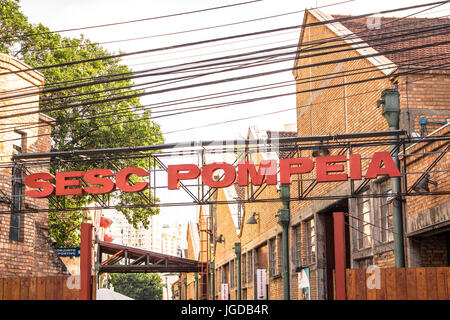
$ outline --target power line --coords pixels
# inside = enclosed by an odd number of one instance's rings
[[[294,110],[298,108],[306,107],[311,106],[318,105],[326,103],[343,99],[343,97],[338,97],[340,98],[330,99],[316,103],[311,103],[306,105],[298,106],[293,108],[289,108],[272,112],[254,115],[252,116],[235,119],[218,122],[199,126],[182,129],[165,132],[161,133],[164,135],[181,132],[193,130],[200,128],[207,127],[224,124],[232,122],[246,120],[258,117],[261,117],[275,114]],[[379,92],[384,89],[374,89],[376,90],[364,91],[366,92],[351,95],[347,95],[347,97],[351,97],[368,94],[368,93]],[[411,83],[434,77],[434,75],[429,76],[424,76],[418,79],[407,82]]]
[[[104,76],[96,77],[94,79],[109,78],[122,75],[127,75],[143,73],[156,69],[150,69],[148,70],[144,70],[124,73],[116,74],[112,74]],[[58,83],[46,84],[46,87],[52,86],[57,84],[68,83],[76,81],[76,82],[84,80],[89,80],[94,78],[90,77],[92,78],[87,78],[68,81],[60,82]],[[324,43],[323,40],[327,40],[338,41],[341,39],[334,37],[331,38],[320,39],[318,39],[322,41],[315,40],[310,42],[319,44]],[[362,34],[363,33],[356,33],[351,35],[352,38]],[[83,85],[91,85],[98,84],[98,82],[93,82],[95,83],[87,83]],[[198,61],[193,61],[195,62],[191,62],[191,64],[198,63],[200,62]],[[387,25],[393,22],[394,21],[390,21],[390,22],[384,24]],[[119,81],[122,79],[116,79],[112,81]],[[161,68],[157,68],[156,70],[160,70],[164,68],[165,67]],[[224,59],[228,57],[226,57],[222,57],[218,59]],[[392,34],[392,30],[391,32],[387,32],[388,34]],[[251,53],[244,53],[244,55],[247,54],[253,54]],[[351,37],[345,37],[344,38],[348,39]],[[61,90],[66,89],[68,88],[61,88]],[[34,88],[32,85],[30,88]],[[393,31],[396,32],[400,32],[398,31]],[[278,49],[276,48],[271,48],[274,49]],[[400,18],[400,20],[402,19],[404,18]],[[213,60],[215,59],[211,59],[209,60]],[[306,43],[303,44],[306,45]],[[41,93],[43,92],[38,92]]]
[[[0,73],[0,75],[12,74],[45,69],[60,67],[108,59],[118,58],[145,53],[153,52],[201,44],[221,41],[238,38],[286,30],[297,29],[303,27],[310,27],[319,25],[328,24],[335,22],[339,22],[361,18],[367,17],[376,14],[382,14],[418,8],[426,6],[429,6],[441,3],[446,3],[450,0],[441,1],[430,3],[387,10],[354,16],[346,17],[342,18],[299,25],[285,27],[261,31],[218,38],[204,40],[157,48],[132,52],[88,59],[81,60],[62,63],[19,70]]]
[[[283,69],[236,77],[210,81],[199,84],[195,84],[163,89],[142,93],[135,94],[119,97],[93,101],[87,104],[81,103],[47,109],[46,112],[84,106],[87,105],[92,105],[109,102],[155,94],[163,93],[176,90],[189,89],[196,87],[216,84],[259,77],[289,71],[337,63],[353,61],[383,55],[426,48],[450,43],[450,39],[446,41],[443,41],[415,46],[399,49],[390,50],[371,54],[346,58],[299,66],[293,68]],[[24,112],[14,115],[0,116],[0,119],[7,119],[12,117],[29,115],[41,112],[39,111],[30,111],[28,112]]]
[[[42,94],[77,88],[85,86],[134,79],[143,77],[160,75],[171,74],[177,71],[189,70],[194,67],[188,67],[175,70],[157,73],[145,73],[143,72],[159,70],[166,68],[174,68],[180,66],[189,66],[193,64],[193,62],[167,67],[139,71],[143,74],[101,81],[95,81],[90,83],[74,85],[60,88],[50,89],[44,90],[40,92]],[[275,53],[270,55],[253,57],[237,60],[231,60],[220,62],[216,62],[216,60],[222,60],[251,55],[283,49],[289,48],[293,46],[285,46],[281,47],[278,47],[246,53],[211,59],[201,60],[195,63],[209,62],[212,61],[213,63],[195,67],[196,70],[201,67],[248,61],[268,57],[272,57]],[[330,54],[338,52],[354,50],[354,49],[345,44],[340,44],[326,47],[322,47],[310,49],[305,49],[294,51],[275,54],[278,55],[288,55],[313,51],[343,47],[348,47],[339,51],[332,51],[319,53],[315,55],[319,55]],[[425,27],[422,29],[414,28],[415,32],[410,32],[406,35],[410,37],[415,34],[420,34],[420,37],[414,38],[415,39],[428,36],[425,32],[436,31],[448,28],[449,24],[440,25],[434,26],[435,25]],[[377,38],[372,41],[384,41],[395,38],[402,37],[402,41],[410,40],[403,34],[398,35],[392,35],[379,39],[380,35],[376,35]],[[28,96],[33,94],[31,93],[22,93],[24,94],[19,94],[1,97],[0,100]],[[62,97],[57,97],[41,100],[44,101],[52,101],[52,100],[65,98],[71,96],[66,96]],[[354,45],[359,44],[366,44],[366,47],[371,47],[363,40],[354,43]],[[217,74],[217,72],[211,72],[199,76],[203,76],[213,74]],[[306,58],[314,56],[314,55],[298,57],[300,58]],[[103,91],[95,91],[97,92],[85,93],[88,94],[92,94],[101,92]],[[116,90],[121,88],[111,89],[109,90]],[[399,31],[404,33],[404,29]],[[145,84],[150,84],[153,82],[148,82]],[[131,86],[121,87],[123,88],[127,88]],[[391,42],[387,42],[384,44],[393,43]],[[152,83],[160,82],[158,80]],[[172,81],[176,79],[168,79]],[[431,34],[434,36],[438,34]]]
[[[52,50],[62,48],[66,48],[81,47],[95,45],[101,45],[115,43],[132,41],[148,39],[160,37],[169,36],[194,32],[208,30],[225,27],[254,22],[275,18],[281,17],[298,13],[305,12],[305,10],[298,10],[275,15],[258,18],[248,20],[238,21],[230,23],[199,28],[161,34],[146,36],[116,40],[106,41],[100,42],[90,43],[83,45],[64,46],[60,47],[55,47],[51,48]],[[355,1],[356,0],[347,0],[322,6],[319,8],[323,8],[327,7]]]
[[[215,7],[184,12],[153,17],[147,18],[124,21],[112,23],[97,25],[81,27],[50,31],[46,32],[32,33],[28,33],[15,36],[8,37],[4,37],[0,38],[0,41],[10,39],[17,39],[26,37],[30,37],[38,35],[43,35],[47,34],[68,32],[85,30],[90,29],[108,27],[113,26],[133,23],[154,20],[185,15],[198,13],[227,8],[232,7],[244,5],[262,1],[263,0],[254,0],[250,1],[232,4]]]
[[[237,105],[255,102],[264,100],[277,98],[289,95],[316,91],[333,88],[340,87],[348,85],[357,84],[379,80],[388,78],[391,76],[385,75],[382,76],[369,78],[363,80],[359,80],[342,84],[332,85],[325,88],[314,88],[306,90],[261,97],[251,99],[229,102],[223,105],[213,106],[206,106],[206,107],[193,110],[178,112],[166,115],[144,118],[136,119],[125,121],[120,122],[113,124],[107,124],[99,126],[93,129],[89,132],[95,131],[102,127],[110,126],[120,124],[122,125],[126,123],[148,120],[152,120],[163,117],[172,116],[194,112],[202,111],[226,107],[233,105]],[[402,72],[397,73],[396,76],[399,76],[417,73],[423,71],[432,70],[440,67],[449,65],[448,61],[447,63],[436,66],[431,67],[427,67],[414,69],[410,71]],[[29,136],[32,137],[48,136],[52,134],[39,134],[41,135]],[[11,139],[7,140],[0,141],[0,143],[5,142],[17,140],[18,139]]]
[[[335,79],[341,77],[340,74],[350,76],[372,72],[380,67],[384,69],[389,69],[393,67],[393,63],[388,63],[381,66],[374,66],[352,69],[351,72],[347,71],[343,71],[327,74],[328,77],[324,77],[325,75],[314,76],[303,81],[303,82],[293,80],[245,88],[200,96],[147,105],[140,106],[138,110],[143,111],[150,109],[153,114],[158,112],[153,111],[154,109],[161,108],[173,105],[180,105],[186,103],[190,103],[205,100],[250,93],[264,90],[264,91],[292,85],[294,81],[296,85],[305,83]],[[95,116],[81,118],[77,117],[71,118],[65,118],[63,122],[66,123],[74,121],[82,121],[100,118],[105,118],[109,115],[113,115],[117,116],[121,114],[127,114],[130,110],[127,108],[96,114]],[[419,62],[425,62],[447,59],[440,54],[437,54],[426,57],[422,57],[414,59],[409,59],[397,62],[400,68]],[[46,124],[42,124],[38,126],[18,127],[21,129],[29,129],[48,125]],[[31,123],[16,123],[22,125],[39,124],[42,122],[35,122]],[[175,110],[164,110],[159,112],[177,111]],[[51,121],[50,123],[57,124],[58,121]],[[433,59],[436,57],[440,57],[442,59]],[[3,130],[10,130],[12,129],[4,128]],[[402,63],[406,61],[406,65]],[[190,107],[194,109],[198,107]],[[355,72],[359,70],[362,72]],[[6,125],[13,125],[10,123]]]

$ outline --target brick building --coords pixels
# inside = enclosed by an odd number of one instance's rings
[[[377,104],[384,90],[397,88],[400,96],[400,113],[399,128],[412,137],[436,137],[449,135],[450,103],[450,81],[447,56],[450,48],[448,44],[405,51],[394,51],[449,40],[449,34],[437,31],[433,27],[448,23],[449,19],[388,18],[343,20],[339,22],[325,22],[349,16],[331,16],[315,9],[306,11],[303,23],[309,26],[302,29],[298,45],[299,53],[293,67],[293,75],[297,82],[297,133],[284,132],[280,135],[301,137],[387,131],[389,126]],[[289,242],[290,299],[334,299],[334,247],[333,212],[345,212],[346,268],[364,268],[372,264],[382,268],[394,267],[394,240],[392,204],[388,197],[372,197],[368,195],[392,193],[390,180],[382,176],[366,184],[361,180],[353,183],[359,197],[349,197],[352,192],[349,182],[329,182],[315,185],[309,195],[319,197],[330,197],[326,200],[314,201],[306,200],[290,202]],[[256,299],[256,269],[266,269],[267,299],[283,299],[282,250],[282,229],[276,216],[282,202],[250,202],[242,206],[240,214],[236,204],[216,204],[210,210],[213,223],[214,244],[211,259],[214,263],[215,299],[221,299],[221,284],[228,284],[229,299],[236,299],[237,254],[234,249],[236,243],[240,243],[241,273],[241,299]],[[406,267],[449,266],[450,228],[449,195],[439,194],[422,196],[414,189],[418,196],[410,196],[402,202]],[[430,191],[449,191],[448,158],[448,140],[412,144],[400,152],[400,158],[405,160],[408,174],[406,189],[411,189],[424,172],[430,172],[429,181],[437,181],[437,185],[429,185]],[[217,190],[216,201],[233,201],[234,197],[247,199],[255,190],[233,186]],[[369,158],[377,151],[390,151],[387,146],[369,146],[352,151],[362,156],[362,174],[367,170]],[[283,153],[259,152],[250,156],[255,164],[268,159],[278,160],[289,155]],[[278,198],[279,194],[276,186],[266,184],[259,194],[261,198]],[[266,138],[272,133],[250,128],[248,139]],[[300,194],[297,182],[290,185],[291,198]],[[302,150],[301,157],[315,159],[312,150]],[[296,179],[315,180],[313,173],[295,177]],[[329,155],[335,155],[340,151],[332,148]],[[345,195],[338,200],[331,197]],[[232,163],[234,159],[221,161]]]
[[[400,129],[406,130],[409,135],[448,135],[448,129],[443,127],[450,117],[450,83],[449,70],[443,63],[448,63],[449,44],[401,52],[392,50],[441,41],[450,39],[448,34],[422,31],[419,37],[403,40],[382,41],[396,34],[406,38],[415,30],[437,26],[450,19],[400,19],[383,17],[375,24],[367,19],[355,19],[316,25],[302,29],[299,44],[300,53],[295,63],[293,74],[298,83],[297,108],[298,136],[306,136],[383,131],[389,130],[387,122],[377,104],[383,90],[397,87],[400,95]],[[348,213],[346,234],[347,240],[347,267],[361,268],[374,264],[380,267],[394,267],[392,219],[392,205],[384,198],[356,198],[337,201],[291,202],[292,239],[296,238],[295,228],[299,229],[301,248],[301,265],[310,269],[311,299],[333,299],[334,258],[332,211],[342,211]],[[448,206],[448,196],[437,196],[410,197],[404,202],[403,211],[406,220],[407,250],[407,266],[448,266],[448,233],[445,228],[450,221]],[[316,187],[316,195],[351,194],[347,183],[329,183]],[[328,21],[345,17],[328,15],[316,9],[305,12],[304,24]],[[426,170],[433,157],[424,155],[409,158],[408,171],[420,172]],[[360,193],[388,193],[391,187],[389,180],[381,178],[370,183]],[[421,144],[409,147],[405,153],[442,150],[443,144],[431,143],[425,147]],[[445,174],[432,174],[432,178],[437,179],[442,190],[448,190]],[[374,147],[361,150],[363,157],[376,151],[387,150],[387,147]],[[323,43],[323,39],[333,40],[331,45],[344,45],[338,50],[325,49],[330,43]],[[438,166],[448,168],[448,155],[446,153]],[[417,203],[425,198],[428,206],[418,208]],[[408,180],[409,187],[418,177],[410,176]],[[314,48],[313,53],[329,53],[315,56],[311,54],[310,48]],[[291,288],[295,287],[296,279],[292,279]],[[368,58],[357,58],[363,55],[372,55]],[[324,78],[335,73],[340,76]],[[368,167],[363,161],[363,171]],[[383,55],[379,52],[393,51]],[[335,60],[340,62],[326,64]],[[429,236],[432,231],[435,235]]]
[[[213,269],[211,273],[211,290],[214,294],[214,299],[227,299],[234,300],[238,298],[238,257],[240,253],[241,265],[241,299],[252,300],[256,297],[257,269],[266,269],[266,298],[275,300],[283,298],[283,291],[281,275],[281,257],[280,238],[281,228],[275,215],[282,206],[279,202],[271,203],[248,203],[244,205],[236,203],[220,204],[224,201],[232,202],[239,199],[245,199],[250,192],[256,192],[250,187],[239,187],[236,183],[226,188],[220,188],[215,191],[213,198],[218,204],[209,206],[209,217],[212,242],[209,259],[212,263]],[[262,131],[255,127],[249,127],[248,139],[262,139],[281,137],[292,137],[296,136],[296,131]],[[259,164],[261,160],[276,160],[287,155],[281,151],[272,151],[268,149],[249,154],[247,159]],[[277,186],[266,186],[262,192],[261,196],[278,197]],[[209,159],[209,162],[222,161],[233,163],[236,159],[234,155],[228,154],[219,158]],[[192,281],[187,280],[189,293]],[[198,242],[205,233],[199,232]],[[191,242],[194,238],[188,232],[188,238]],[[181,279],[189,279],[189,275],[183,275]],[[248,223],[253,218],[255,223]],[[194,246],[188,244],[188,248]],[[187,297],[191,297],[188,292]],[[200,221],[197,225],[201,225]]]
[[[0,215],[0,277],[30,277],[67,274],[66,268],[53,249],[48,236],[48,221],[46,213],[31,212],[23,213],[20,210],[27,209],[48,208],[48,200],[35,198],[23,197],[23,188],[22,179],[24,175],[32,172],[44,172],[49,170],[49,166],[44,164],[27,169],[19,163],[15,165],[11,164],[13,153],[50,152],[50,124],[51,118],[41,113],[35,113],[29,115],[0,120],[1,127],[0,136],[0,159],[1,164],[0,173],[0,202],[1,210],[12,213]],[[34,93],[44,86],[44,76],[37,71],[25,71],[27,72],[13,73],[0,76],[0,90],[8,95],[12,92],[27,92]],[[28,96],[7,100],[0,100],[1,115],[13,115],[17,108],[27,108],[31,111],[39,111],[39,94],[32,94]],[[0,53],[0,73],[29,69],[30,67],[15,59]],[[27,123],[37,123],[38,125],[27,125]]]

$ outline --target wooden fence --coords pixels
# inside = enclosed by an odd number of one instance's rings
[[[437,267],[435,268],[390,268],[380,269],[379,288],[369,289],[367,285],[367,278],[372,277],[369,281],[372,285],[373,275],[367,273],[366,269],[346,269],[346,296],[348,300],[446,300],[450,299],[450,267]]]
[[[54,276],[50,277],[17,278],[0,278],[0,300],[79,300],[80,290],[73,288],[72,278],[69,279],[70,276]]]

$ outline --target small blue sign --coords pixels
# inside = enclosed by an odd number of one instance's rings
[[[65,257],[79,257],[80,255],[80,248],[78,247],[74,247],[76,248],[55,248],[55,250],[58,255],[58,256]]]

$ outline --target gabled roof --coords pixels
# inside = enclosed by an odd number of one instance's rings
[[[368,24],[368,17],[333,22],[324,25],[339,37],[340,37],[362,55],[369,55],[378,53],[450,40],[450,34],[443,26],[450,24],[450,18],[409,18],[387,17],[374,17],[375,21],[379,23],[379,27]],[[437,66],[447,61],[438,58],[445,57],[450,51],[450,43],[418,49],[373,56],[367,59],[386,75],[390,75],[400,67],[411,67],[409,66],[422,67]],[[329,15],[317,9],[311,9],[306,12],[303,24],[306,23],[307,14],[310,14],[318,20],[322,22],[351,17],[350,15]],[[303,40],[303,34],[307,28],[302,28],[302,33],[300,39],[299,44],[301,47]],[[429,28],[419,33],[409,34],[421,28]],[[382,41],[387,37],[400,35],[400,37]],[[403,37],[407,37],[407,41],[400,41]],[[443,28],[438,30],[432,30],[439,27]]]
[[[368,29],[367,18],[352,19],[343,21],[340,23],[364,40],[377,51],[381,52],[428,44],[450,40],[450,32],[446,29],[431,30],[450,24],[450,18],[409,18],[387,17],[378,17],[379,28]],[[431,62],[426,60],[431,56],[441,54],[444,58],[450,51],[450,43],[447,44],[395,53],[391,53],[384,55],[399,67],[406,64],[408,60],[415,59],[413,66],[435,66],[441,64],[446,61],[435,59],[440,57],[434,57]],[[390,40],[383,44],[381,40],[387,36],[386,31],[392,32],[392,35],[407,37],[410,33],[423,28],[425,30],[413,35],[406,41],[400,41]],[[332,15],[335,19],[351,17],[342,15]],[[397,39],[401,40],[401,37]]]

